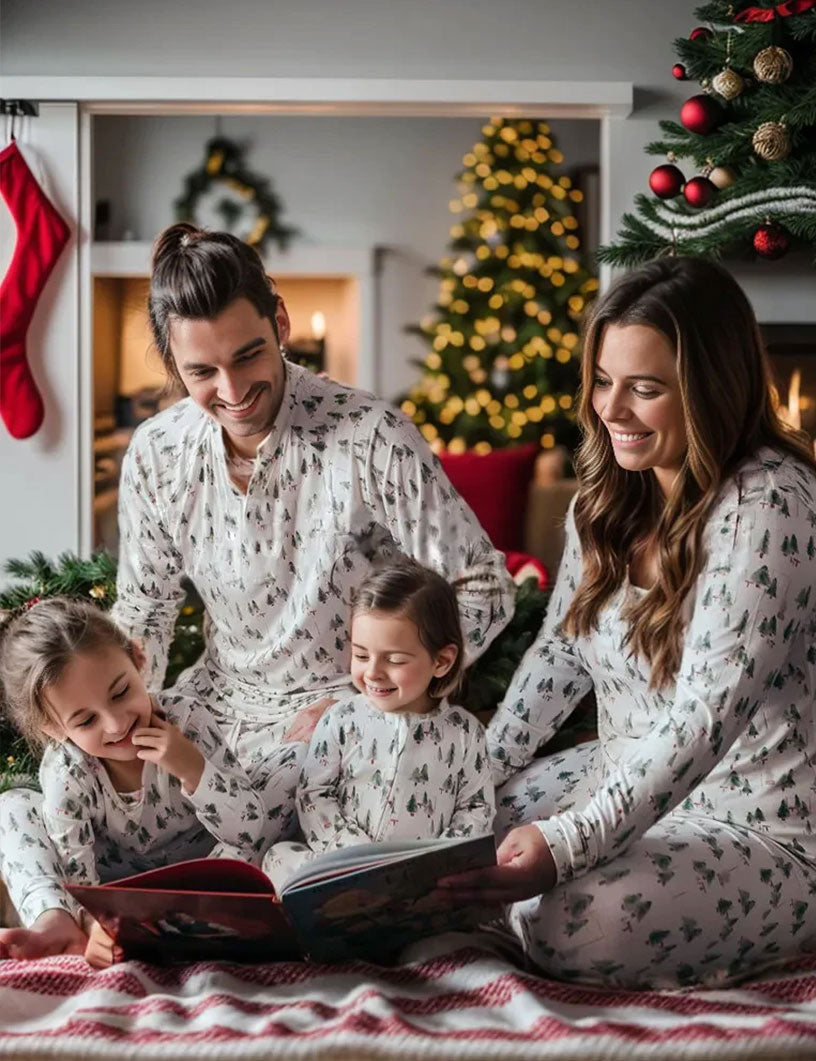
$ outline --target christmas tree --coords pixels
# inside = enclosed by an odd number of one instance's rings
[[[450,255],[439,264],[440,289],[434,313],[413,330],[431,347],[419,382],[402,401],[402,410],[415,421],[434,450],[481,452],[518,443],[535,442],[549,448],[558,442],[573,446],[577,435],[573,419],[574,397],[579,378],[579,323],[587,302],[597,290],[597,281],[582,261],[573,206],[583,195],[557,168],[563,160],[546,122],[493,118],[482,130],[484,139],[462,158],[464,168],[457,177],[461,195],[450,204],[452,212],[463,215],[451,229]]]
[[[790,247],[816,247],[816,0],[788,0],[784,3],[736,3],[731,0],[714,0],[695,10],[701,24],[692,30],[689,38],[675,41],[675,50],[681,61],[671,71],[678,80],[699,80],[701,90],[681,107],[680,122],[661,121],[664,138],[648,145],[646,151],[668,159],[652,172],[649,182],[654,196],[636,195],[637,215],[625,214],[617,242],[599,249],[598,260],[627,267],[666,253],[708,256],[756,254],[767,259],[781,258]]]

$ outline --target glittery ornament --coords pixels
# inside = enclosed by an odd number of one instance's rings
[[[732,170],[727,167],[717,166],[712,168],[706,176],[716,188],[721,189],[728,187],[735,182],[736,176]]]
[[[757,129],[752,139],[752,146],[757,155],[767,161],[776,161],[786,157],[790,153],[791,147],[790,138],[786,126],[780,122],[769,121],[761,124]]]
[[[744,89],[744,80],[737,72],[727,66],[718,74],[712,79],[712,87],[720,96],[726,100],[732,100],[741,94]]]
[[[673,65],[672,70],[672,74],[675,79],[682,81],[687,80],[688,76],[684,65],[679,63]]]
[[[760,51],[755,58],[753,66],[755,74],[759,80],[768,83],[777,84],[782,83],[789,78],[793,70],[793,61],[791,55],[783,48],[776,46],[769,46]]]
[[[758,254],[767,260],[775,260],[781,258],[788,251],[789,241],[786,232],[777,225],[768,223],[758,228],[753,237],[753,245]]]

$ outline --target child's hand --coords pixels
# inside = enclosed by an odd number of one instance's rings
[[[193,793],[198,786],[204,767],[204,759],[198,748],[173,725],[165,719],[154,709],[148,727],[137,728],[132,735],[132,743],[141,749],[137,753],[137,758],[155,763],[180,780],[188,793]]]
[[[94,968],[102,969],[123,960],[124,954],[122,949],[108,934],[97,921],[93,921],[88,934],[88,940],[85,952],[85,960]]]

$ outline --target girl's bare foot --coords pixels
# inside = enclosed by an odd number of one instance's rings
[[[52,909],[44,912],[29,929],[21,928],[0,929],[0,958],[24,960],[59,954],[84,954],[88,940],[87,936],[69,913],[60,909]]]

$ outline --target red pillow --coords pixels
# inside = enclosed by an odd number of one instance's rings
[[[533,443],[521,446],[495,450],[485,454],[467,453],[453,454],[443,450],[439,458],[448,478],[474,512],[495,547],[503,551],[524,551],[524,522],[530,484],[539,447]]]

